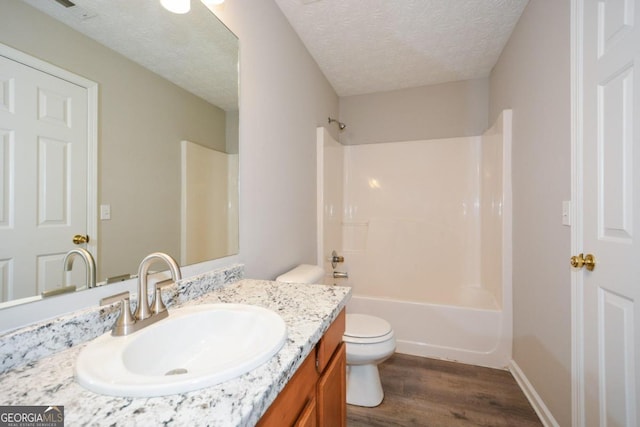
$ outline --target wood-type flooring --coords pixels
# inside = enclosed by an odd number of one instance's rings
[[[538,427],[542,424],[510,372],[396,353],[388,360],[379,366],[385,397],[381,405],[374,408],[367,408],[348,405],[348,427],[393,427],[397,426],[444,427],[453,426]]]

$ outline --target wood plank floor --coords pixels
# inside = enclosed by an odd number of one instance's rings
[[[374,409],[348,405],[348,427],[363,427],[422,426],[429,427],[458,426],[493,426],[518,427],[543,426],[510,372],[505,371],[419,357],[396,353],[379,367],[385,396],[382,404]]]

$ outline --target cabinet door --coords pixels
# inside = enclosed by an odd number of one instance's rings
[[[346,317],[345,310],[343,309],[322,337],[317,346],[317,368],[319,373],[324,372],[328,364],[342,342],[342,339],[345,331],[346,321]]]
[[[295,424],[294,427],[317,427],[317,410],[316,399],[314,395],[308,402],[303,411],[300,415]]]
[[[257,424],[258,427],[284,427],[298,425],[298,420],[306,410],[310,402],[315,400],[314,396],[317,382],[319,377],[315,367],[316,363],[316,354],[313,350],[274,402]],[[312,426],[314,424],[306,424]]]
[[[333,357],[318,382],[317,397],[318,427],[346,427],[346,359],[345,344],[341,342]]]

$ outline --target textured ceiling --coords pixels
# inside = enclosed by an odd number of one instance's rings
[[[157,0],[72,0],[77,5],[67,9],[54,0],[22,0],[27,3],[165,78],[227,111],[238,110],[238,39],[199,1],[192,1],[192,11],[186,15],[177,15],[166,11]]]
[[[275,0],[338,94],[344,96],[378,92],[462,80],[487,77],[497,60],[528,0]]]

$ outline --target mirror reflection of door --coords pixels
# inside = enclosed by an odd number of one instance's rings
[[[88,128],[88,102],[87,89],[0,55],[0,283],[1,301],[33,296],[63,286],[62,263],[65,253],[76,246],[72,242],[73,234],[87,234]],[[72,279],[78,287],[84,286],[84,266],[76,266]]]

